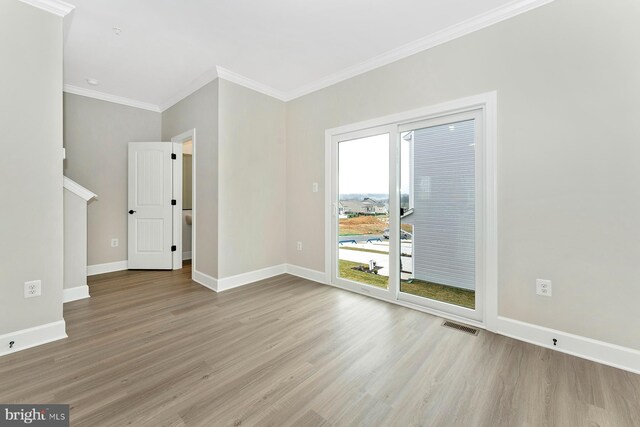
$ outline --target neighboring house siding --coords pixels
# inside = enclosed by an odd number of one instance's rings
[[[402,220],[414,225],[414,248],[413,257],[415,278],[432,282],[468,289],[475,289],[475,173],[474,126],[473,120],[455,124],[455,131],[451,131],[448,125],[432,127],[415,131],[414,168],[415,212]]]

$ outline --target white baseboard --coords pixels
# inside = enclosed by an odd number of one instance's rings
[[[89,292],[89,287],[86,285],[82,285],[76,287],[63,289],[63,301],[64,303],[78,300],[88,298],[90,297]]]
[[[16,352],[47,343],[61,339],[67,338],[64,319],[59,321],[50,323],[26,329],[21,330],[6,334],[0,336],[0,343],[2,343],[2,348],[0,348],[0,356]],[[13,347],[9,350],[9,342],[14,341]]]
[[[497,333],[519,340],[589,360],[635,373],[640,374],[640,351],[633,349],[588,338],[504,317],[499,316],[497,323]],[[553,345],[553,338],[557,339],[557,345]]]
[[[217,290],[219,292],[242,286],[248,284],[282,274],[286,273],[286,263],[278,265],[233,276],[218,279]]]
[[[218,283],[217,279],[204,273],[200,272],[196,270],[192,270],[192,280],[200,284],[205,287],[217,292]]]
[[[183,252],[182,257],[183,260],[191,260],[192,258],[192,251],[186,251],[188,252]]]
[[[286,264],[286,272],[289,274],[306,279],[324,284],[326,284],[326,274],[323,272],[302,267],[291,264]]]
[[[91,265],[87,266],[87,276],[91,276],[101,274],[118,271],[127,270],[128,268],[128,260],[121,261],[101,264]]]

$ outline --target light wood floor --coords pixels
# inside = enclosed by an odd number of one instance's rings
[[[177,272],[122,272],[92,277],[90,283],[92,298],[65,304],[68,339],[0,358],[0,403],[70,403],[72,426],[131,425],[218,426],[274,425],[318,426],[341,425],[404,426],[640,426],[640,376],[485,332],[476,337],[442,327],[440,318],[286,275],[218,294],[189,281],[190,268]]]

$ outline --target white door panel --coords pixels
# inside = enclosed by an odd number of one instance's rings
[[[172,269],[173,211],[171,202],[173,189],[172,164],[172,144],[164,142],[133,142],[129,144],[128,197],[129,214],[128,219],[128,268],[133,269]]]

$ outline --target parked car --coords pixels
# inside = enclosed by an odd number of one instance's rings
[[[400,234],[401,240],[408,240],[412,239],[412,234],[406,231],[402,230],[400,230]],[[389,239],[389,228],[385,228],[383,232],[383,238],[388,239]]]

